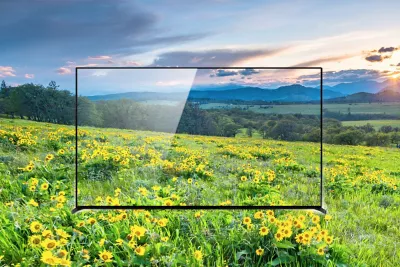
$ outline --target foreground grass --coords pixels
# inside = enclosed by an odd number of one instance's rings
[[[400,219],[398,184],[400,177],[400,154],[397,149],[324,145],[325,201],[329,216],[325,217],[309,212],[281,211],[182,211],[87,211],[73,215],[69,212],[73,207],[74,152],[73,139],[75,133],[73,127],[62,126],[17,120],[0,120],[0,200],[0,264],[10,265],[19,263],[23,266],[53,265],[100,266],[106,265],[133,266],[148,265],[165,266],[255,266],[276,265],[280,262],[292,266],[307,266],[345,264],[352,266],[399,266],[398,242]],[[97,193],[92,196],[101,197],[100,201],[114,205],[130,200],[153,201],[172,199],[173,192],[180,197],[179,201],[174,199],[174,205],[189,204],[190,199],[184,199],[188,191],[180,192],[180,187],[173,186],[172,177],[178,177],[178,181],[188,181],[183,173],[176,173],[177,169],[166,170],[161,162],[153,161],[164,172],[166,181],[151,181],[164,183],[158,193],[154,193],[151,185],[141,184],[149,193],[145,196],[139,192],[125,192],[129,186],[102,191],[102,187],[79,189]],[[283,148],[299,164],[306,166],[316,164],[313,155],[317,152],[309,143],[267,142],[260,147]],[[112,148],[127,146],[130,137],[138,134],[131,131],[120,131],[121,136],[116,136],[113,129],[105,130],[86,128],[82,135],[83,145],[101,143],[100,138],[107,136]],[[293,173],[293,169],[277,173],[275,180],[265,185],[279,192],[277,201],[288,201],[283,198],[301,192],[302,188],[292,188],[285,182]],[[252,163],[253,169],[259,162],[269,164],[267,169],[276,168],[279,163],[272,163],[274,159],[247,159],[244,149],[229,149],[230,154],[224,160],[235,164],[240,161]],[[139,166],[119,166],[118,173],[127,175],[132,168],[142,168],[141,163],[151,163],[156,156],[151,153],[151,147],[164,142],[157,139],[148,140],[149,147],[138,159]],[[187,142],[191,147],[190,152],[195,154],[203,146],[215,145],[215,138],[185,136],[175,142]],[[248,145],[249,139],[231,139],[233,147]],[[214,151],[226,152],[226,144],[217,139],[221,146]],[[296,237],[303,236],[307,233],[312,236],[306,241],[296,241]],[[211,165],[212,177],[219,179],[218,169]],[[278,236],[284,229],[292,231],[286,237]],[[197,177],[200,186],[208,181]],[[92,152],[97,148],[87,147],[87,153]],[[269,231],[265,235],[260,231],[266,227]],[[200,175],[191,168],[191,175]],[[174,150],[183,146],[173,145]],[[211,162],[222,160],[214,158]],[[91,163],[90,159],[82,165]],[[232,205],[227,202],[218,204]]]

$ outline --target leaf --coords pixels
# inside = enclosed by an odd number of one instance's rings
[[[236,256],[237,260],[240,260],[242,256],[247,254],[249,253],[245,250],[242,251],[238,252],[237,251]]]
[[[269,263],[270,265],[275,266],[279,265],[280,264],[293,262],[295,259],[295,257],[294,256],[290,256],[290,255],[289,255],[286,254],[282,255],[270,262]]]

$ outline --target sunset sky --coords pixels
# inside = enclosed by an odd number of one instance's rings
[[[189,1],[146,1],[66,0],[16,1],[6,0],[0,2],[0,29],[2,36],[0,47],[0,78],[12,85],[30,82],[48,85],[50,80],[55,80],[63,89],[74,90],[75,66],[233,66],[244,67],[267,66],[305,66],[324,67],[326,84],[331,84],[369,79],[380,80],[398,76],[400,72],[400,21],[398,13],[400,1],[246,1],[224,0]],[[295,80],[305,73],[291,72],[281,77],[291,77]],[[93,78],[105,76],[96,74]]]

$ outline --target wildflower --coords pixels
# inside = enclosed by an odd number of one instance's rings
[[[193,180],[194,179],[190,178],[186,180],[188,181],[187,182],[190,184],[192,184]]]
[[[43,183],[41,186],[41,190],[44,191],[48,189],[49,188],[49,184],[47,183]]]
[[[143,237],[145,234],[146,230],[147,229],[141,226],[140,226],[135,225],[131,227],[131,232],[133,235],[138,237],[139,238]]]
[[[261,227],[259,231],[259,234],[262,236],[264,236],[268,234],[269,233],[269,229],[266,227]]]
[[[113,255],[112,254],[112,253],[106,250],[103,250],[103,251],[99,253],[99,255],[100,259],[104,262],[112,262]]]
[[[243,220],[243,224],[248,224],[246,225],[251,224],[251,218],[249,217],[244,217]]]
[[[202,251],[200,250],[196,250],[193,255],[196,260],[201,261],[203,257]]]
[[[274,238],[278,241],[281,241],[284,237],[282,233],[281,232],[277,232],[274,237],[276,237]]]
[[[117,245],[121,246],[123,244],[123,240],[120,238],[119,238],[115,241]]]
[[[317,254],[320,255],[324,255],[324,249],[326,248],[322,247],[319,247],[317,250]]]
[[[200,211],[199,211],[194,214],[195,218],[199,219],[201,216],[202,215]]]
[[[105,240],[103,237],[99,242],[99,246],[102,247],[104,246]]]
[[[60,260],[56,257],[53,255],[51,251],[45,251],[42,253],[41,260],[42,262],[48,264],[52,266],[57,265],[59,265],[58,264]]]
[[[266,216],[274,216],[274,211],[270,210],[267,210],[266,214],[268,215]]]
[[[80,221],[75,225],[78,227],[82,227],[86,224],[85,223],[84,221]]]
[[[258,248],[256,251],[256,255],[261,256],[264,254],[264,249]]]
[[[49,238],[53,236],[52,232],[49,230],[45,230],[42,232],[42,236],[45,238]]]
[[[135,253],[140,256],[143,256],[145,253],[145,247],[141,246],[139,246],[135,248]]]
[[[160,239],[164,242],[167,242],[169,239],[169,237],[165,236],[167,237],[163,237]]]
[[[68,234],[68,233],[61,229],[57,229],[56,231],[57,235],[63,238],[68,238],[72,236]]]
[[[326,221],[330,221],[332,218],[332,216],[328,214],[327,215],[326,214],[324,218],[325,220]]]
[[[331,236],[325,236],[324,239],[327,244],[332,244],[333,240],[333,237]]]
[[[38,202],[37,202],[33,199],[32,199],[27,203],[32,206],[37,207],[39,206]]]
[[[312,217],[312,221],[315,225],[316,224],[320,222],[320,217],[317,215],[316,215]]]
[[[159,220],[158,221],[158,225],[162,227],[165,227],[167,225],[168,221],[168,219],[164,218]]]
[[[241,181],[245,182],[243,181],[247,181],[247,177],[245,176],[241,176],[240,180],[241,178]]]
[[[54,155],[52,154],[47,154],[45,158],[46,163],[47,162],[51,161],[54,157]]]
[[[171,200],[167,200],[164,202],[164,206],[172,206],[173,202]]]
[[[258,213],[257,211],[254,215],[255,220],[256,219],[260,219],[263,218],[263,214],[264,215],[260,210]]]
[[[42,224],[37,221],[33,221],[35,222],[32,222],[30,226],[30,230],[34,233],[38,233],[41,229],[42,228]]]
[[[41,244],[44,248],[48,250],[52,250],[56,248],[58,244],[59,243],[55,240],[51,240],[53,239],[46,238]]]
[[[35,247],[39,247],[41,243],[41,236],[39,235],[33,235],[29,237],[29,242],[30,246]]]
[[[87,222],[92,225],[96,223],[96,219],[94,218],[89,218]]]

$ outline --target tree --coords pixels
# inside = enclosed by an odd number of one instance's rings
[[[49,83],[47,88],[54,90],[57,90],[59,88],[59,84],[58,86],[55,81],[51,80],[53,81],[49,81],[51,82]]]

